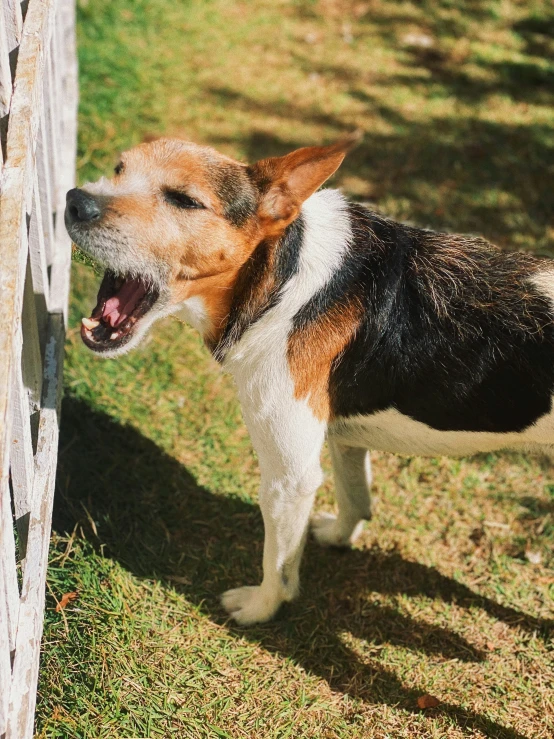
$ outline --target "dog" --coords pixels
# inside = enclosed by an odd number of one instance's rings
[[[72,241],[106,269],[92,314],[82,319],[81,337],[92,352],[114,358],[138,345],[156,319],[173,313],[197,328],[213,356],[234,378],[244,418],[260,462],[261,484],[259,498],[265,529],[262,584],[231,589],[222,595],[222,605],[240,625],[266,621],[298,594],[300,561],[316,490],[322,482],[320,455],[326,437],[330,448],[339,514],[313,516],[312,532],[321,545],[346,546],[354,542],[370,512],[370,449],[412,455],[467,455],[506,448],[550,452],[554,447],[554,269],[547,260],[522,253],[504,253],[483,239],[435,232],[398,223],[348,201],[338,190],[318,188],[336,171],[358,137],[351,136],[331,145],[304,148],[247,166],[207,147],[175,139],[159,139],[124,152],[112,176],[67,192],[65,222]]]

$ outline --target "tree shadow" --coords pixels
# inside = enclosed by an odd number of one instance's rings
[[[482,609],[504,623],[549,637],[554,624],[499,604],[420,563],[405,560],[398,552],[380,550],[337,552],[322,550],[309,543],[304,560],[302,598],[285,608],[273,623],[244,630],[228,622],[219,603],[219,594],[229,587],[259,581],[264,529],[258,508],[235,497],[224,497],[201,487],[186,468],[133,428],[119,424],[79,400],[67,397],[64,403],[59,467],[53,524],[58,533],[71,532],[79,523],[104,555],[115,559],[135,575],[166,581],[173,587],[172,576],[186,577],[188,583],[177,586],[190,601],[201,606],[211,619],[272,653],[290,659],[326,681],[334,691],[345,692],[370,704],[382,703],[416,713],[419,692],[406,686],[376,659],[363,660],[340,639],[345,632],[376,647],[393,643],[421,653],[468,662],[482,662],[486,655],[454,631],[411,619],[391,607],[368,603],[367,593],[422,595],[470,609]],[[447,717],[462,727],[503,739],[525,739],[523,735],[482,715],[452,704],[443,704],[427,714],[431,720]]]
[[[424,82],[428,95],[434,86],[440,85],[446,88],[450,94],[462,101],[476,103],[492,94],[501,94],[521,103],[549,105],[553,100],[554,68],[552,61],[554,50],[554,19],[552,15],[531,15],[512,24],[512,30],[524,42],[517,59],[498,61],[476,54],[471,54],[469,50],[459,58],[444,43],[445,38],[459,38],[464,29],[455,27],[444,27],[438,14],[426,17],[435,41],[431,47],[408,46],[405,51],[409,64],[413,67],[426,69],[430,74]],[[470,73],[466,64],[467,60],[485,72],[485,76]],[[386,28],[390,27],[390,21],[382,17],[379,22]],[[471,9],[471,16],[474,21],[477,16],[475,9]],[[408,84],[414,80],[410,76],[403,80]],[[403,78],[392,76],[391,80]]]
[[[527,106],[554,104],[553,20],[546,10],[511,23],[511,32],[520,39],[517,55],[500,60],[469,48],[458,57],[451,42],[468,34],[467,23],[490,22],[492,30],[505,29],[490,3],[473,0],[458,2],[426,2],[419,22],[414,15],[372,8],[352,21],[353,30],[364,40],[364,29],[369,26],[390,47],[399,51],[404,70],[388,73],[337,63],[300,43],[292,53],[294,67],[327,82],[340,82],[343,93],[356,102],[341,114],[324,111],[315,103],[263,98],[224,84],[208,87],[204,93],[214,98],[214,104],[272,120],[278,119],[292,131],[288,138],[254,130],[240,132],[240,145],[247,153],[249,160],[281,154],[293,148],[319,142],[302,140],[293,132],[297,124],[319,127],[327,141],[361,125],[366,131],[364,143],[347,157],[335,181],[367,181],[367,191],[355,195],[376,203],[393,198],[401,212],[388,214],[434,228],[482,234],[500,245],[513,248],[517,243],[536,244],[543,253],[551,255],[551,230],[554,214],[551,190],[554,137],[548,120],[527,123],[520,113]],[[436,97],[463,105],[458,116],[448,112],[441,118],[409,114],[390,94],[391,88],[400,97],[399,87],[412,90],[411,106],[421,106]],[[481,114],[492,95],[504,96],[517,106],[519,119],[511,119],[508,112],[500,121]],[[433,45],[429,47],[406,44],[397,34],[414,23],[421,25]],[[320,7],[311,3],[299,3],[296,11],[300,17],[321,17]],[[372,122],[377,118],[389,125],[387,133],[372,131],[371,123],[364,124],[360,114],[360,103]]]
[[[352,18],[352,28],[363,44],[367,28],[371,29],[369,38],[376,31],[384,44],[399,51],[408,67],[424,69],[430,73],[426,79],[405,75],[388,75],[382,80],[386,85],[396,81],[424,87],[428,96],[437,85],[446,88],[449,94],[462,101],[475,103],[494,93],[509,96],[513,101],[548,105],[553,99],[554,68],[552,62],[554,51],[554,17],[551,12],[537,8],[527,17],[511,23],[511,31],[523,41],[516,60],[497,61],[469,48],[461,51],[452,48],[452,41],[475,36],[474,23],[479,22],[484,28],[489,22],[493,31],[501,30],[503,25],[491,3],[474,0],[460,0],[456,3],[435,1],[421,3],[423,13],[419,16],[413,12],[401,13],[397,8],[388,13],[386,5],[377,10],[372,7]],[[359,72],[340,67],[327,66],[325,72],[344,82],[356,82],[359,78]],[[306,71],[312,68],[312,54],[300,50],[295,56],[295,63]],[[299,17],[319,18],[321,14],[313,7],[298,10]],[[474,75],[464,64],[469,61],[486,75]],[[420,29],[415,33],[405,33],[410,28]]]
[[[482,65],[491,76],[487,79],[476,78],[450,60],[447,53],[431,49],[411,49],[410,53],[413,66],[427,69],[431,73],[425,84],[430,93],[432,87],[440,85],[448,88],[449,93],[461,101],[474,103],[493,94],[506,95],[514,101],[532,104],[549,104],[552,100],[552,86],[554,82],[554,70],[546,68],[534,61],[501,62]],[[414,79],[408,76],[397,75],[390,79],[408,83]]]
[[[554,50],[554,13],[551,12],[550,16],[533,14],[513,24],[512,29],[524,39],[526,45],[525,50],[528,55],[543,57],[550,60],[552,59]]]
[[[510,247],[516,235],[523,233],[544,242],[554,216],[549,162],[554,158],[554,141],[552,130],[547,124],[522,125],[469,118],[420,121],[407,119],[402,113],[352,83],[348,94],[367,105],[368,111],[379,116],[391,126],[391,133],[367,131],[362,143],[345,159],[334,181],[339,183],[352,177],[368,183],[368,192],[361,197],[377,204],[387,197],[410,204],[410,219],[420,226],[482,234],[501,246]],[[279,117],[283,120],[331,127],[337,139],[355,127],[334,116],[317,112],[295,103],[263,101],[221,86],[207,89],[206,94],[211,95],[223,105]],[[240,145],[249,161],[282,154],[313,142],[253,129],[241,133]],[[214,144],[230,142],[225,136],[213,139]]]

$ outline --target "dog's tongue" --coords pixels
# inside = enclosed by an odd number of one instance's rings
[[[106,301],[101,317],[113,327],[118,326],[128,318],[146,292],[146,287],[140,279],[129,279],[124,282],[118,293]]]

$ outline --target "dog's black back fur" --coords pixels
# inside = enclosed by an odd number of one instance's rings
[[[537,271],[548,269],[548,263],[526,254],[503,253],[482,239],[448,235],[414,228],[385,219],[355,204],[350,207],[354,241],[339,273],[295,316],[295,329],[305,325],[332,306],[357,301],[363,305],[363,319],[354,339],[334,362],[330,378],[331,407],[335,417],[370,414],[390,407],[436,429],[499,432],[519,432],[551,409],[554,380],[554,329],[551,304],[529,280]]]

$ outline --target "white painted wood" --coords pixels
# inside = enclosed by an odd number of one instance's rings
[[[6,27],[6,20],[4,12],[0,12],[0,58],[1,62],[0,67],[0,116],[6,115],[9,110],[12,91],[12,79],[9,60],[10,46],[8,39],[8,33]]]
[[[30,261],[28,259],[26,272],[21,323],[21,335],[20,339],[22,348],[20,363],[22,370],[23,383],[27,394],[28,413],[32,414],[38,411],[41,406],[42,387],[43,381],[41,350],[39,340],[37,314],[32,273]]]
[[[12,444],[10,452],[10,461],[14,508],[14,514],[18,529],[20,553],[19,559],[23,567],[28,537],[28,526],[30,513],[32,488],[34,476],[34,460],[31,430],[29,422],[29,413],[27,393],[23,383],[22,372],[19,367],[15,374],[13,411]]]
[[[11,670],[10,649],[8,639],[8,632],[7,628],[0,628],[0,736],[4,736],[6,730],[9,701],[9,696],[11,680]],[[3,572],[4,562],[0,559],[0,624],[8,624],[7,605],[3,585],[5,577]],[[0,542],[0,558],[2,553],[2,547]],[[0,530],[0,537],[3,535]]]
[[[6,31],[6,35],[8,44],[8,51],[12,58],[10,62],[11,73],[13,78],[15,77],[15,63],[17,59],[17,51],[20,45],[23,23],[21,5],[21,0],[2,0],[2,6]]]
[[[0,580],[1,584],[0,593],[0,599],[4,605],[7,620],[0,622],[5,628],[1,630],[7,635],[7,642],[11,653],[15,648],[17,628],[19,617],[20,598],[17,576],[15,534],[11,506],[11,494],[8,484],[0,493],[0,549],[1,555]]]
[[[52,202],[55,210],[57,199],[57,194],[59,170],[59,155],[57,141],[57,128],[58,122],[57,117],[58,113],[55,107],[57,104],[55,93],[55,87],[53,81],[53,71],[51,62],[52,50],[49,46],[46,54],[44,74],[44,86],[45,98],[44,103],[45,107],[44,112],[46,125],[45,130],[48,142],[48,149],[50,157],[50,167],[49,171]]]
[[[52,264],[54,249],[54,241],[53,212],[51,190],[51,163],[48,145],[48,140],[44,108],[44,100],[41,108],[41,112],[36,157],[36,163],[38,178],[38,186],[40,198],[40,205],[42,220],[42,230],[45,243],[45,259],[48,267]]]
[[[43,3],[38,0],[31,0],[26,19],[19,56],[17,85],[11,106],[7,148],[7,158],[2,173],[2,197],[0,213],[0,241],[3,250],[2,269],[0,273],[0,310],[4,318],[0,339],[0,430],[2,439],[9,438],[9,429],[11,425],[10,408],[10,392],[16,348],[15,339],[21,319],[23,291],[23,278],[27,261],[26,246],[26,226],[24,209],[25,181],[29,174],[28,169],[29,161],[28,150],[33,148],[38,126],[37,92],[42,86],[42,70],[43,50],[40,37],[51,23],[52,2]],[[7,466],[4,443],[0,460],[0,467],[4,473]]]
[[[43,379],[41,353],[39,341],[37,318],[31,266],[28,261],[27,267],[23,301],[22,318],[17,344],[21,349],[19,360],[15,366],[12,441],[10,457],[11,476],[15,515],[20,541],[20,550],[21,564],[24,566],[31,501],[35,462],[33,455],[32,432],[29,420],[40,411]]]
[[[9,488],[7,485],[0,493],[0,737],[4,736],[7,727],[9,700],[11,681],[11,662],[15,647],[17,625],[19,614],[19,593],[16,570],[15,546]]]
[[[12,81],[10,69],[9,52],[9,46],[4,13],[0,7],[0,165],[2,165],[5,157],[5,150],[7,134],[7,127],[5,122],[10,108],[12,93]]]
[[[44,235],[42,209],[39,187],[38,172],[35,172],[32,211],[30,216],[29,239],[29,248],[32,277],[32,290],[35,296],[38,325],[38,332],[43,343],[46,328],[47,314],[49,307],[49,294],[50,290],[49,281],[46,246]],[[39,153],[37,150],[37,168]]]
[[[54,139],[53,144],[57,159],[57,165],[55,170],[56,180],[56,189],[54,193],[54,202],[56,213],[56,224],[60,220],[58,216],[60,212],[57,206],[62,195],[61,190],[61,139],[62,135],[61,122],[63,101],[61,97],[61,84],[60,75],[63,64],[63,49],[60,48],[59,40],[60,24],[58,23],[53,27],[50,46],[49,62],[51,73],[52,95],[50,107],[53,123],[53,135]],[[58,3],[58,11],[62,16],[63,8],[63,1]]]
[[[61,400],[64,329],[63,314],[51,314],[45,354],[43,393],[35,465],[35,470],[25,569],[22,588],[19,619],[16,640],[6,739],[18,739],[32,736],[34,714],[45,597],[45,583],[56,468],[58,440],[58,424]]]
[[[0,325],[0,738],[5,739],[32,739],[45,594],[45,582],[57,457],[59,412],[61,398],[63,346],[66,323],[71,245],[63,227],[64,192],[74,186],[77,89],[74,0],[30,0],[23,19],[20,0],[2,0],[0,8],[0,114],[8,122],[0,184],[0,242],[2,246],[2,268],[0,272],[0,311],[4,319]],[[23,580],[20,595],[16,568],[20,566]],[[13,509],[18,525],[18,549],[16,545]]]
[[[62,311],[67,326],[68,315],[69,275],[71,260],[71,241],[64,226],[63,215],[65,207],[65,197],[68,190],[74,187],[74,175],[76,167],[76,147],[77,125],[76,108],[78,96],[77,62],[75,29],[75,6],[72,0],[60,0],[60,11],[63,15],[64,22],[59,24],[60,32],[60,48],[64,49],[63,60],[64,74],[61,78],[61,91],[63,103],[60,109],[60,159],[65,165],[59,169],[59,185],[57,205],[57,216],[55,236],[56,246],[55,250],[56,256],[52,269],[50,311],[55,312]]]

